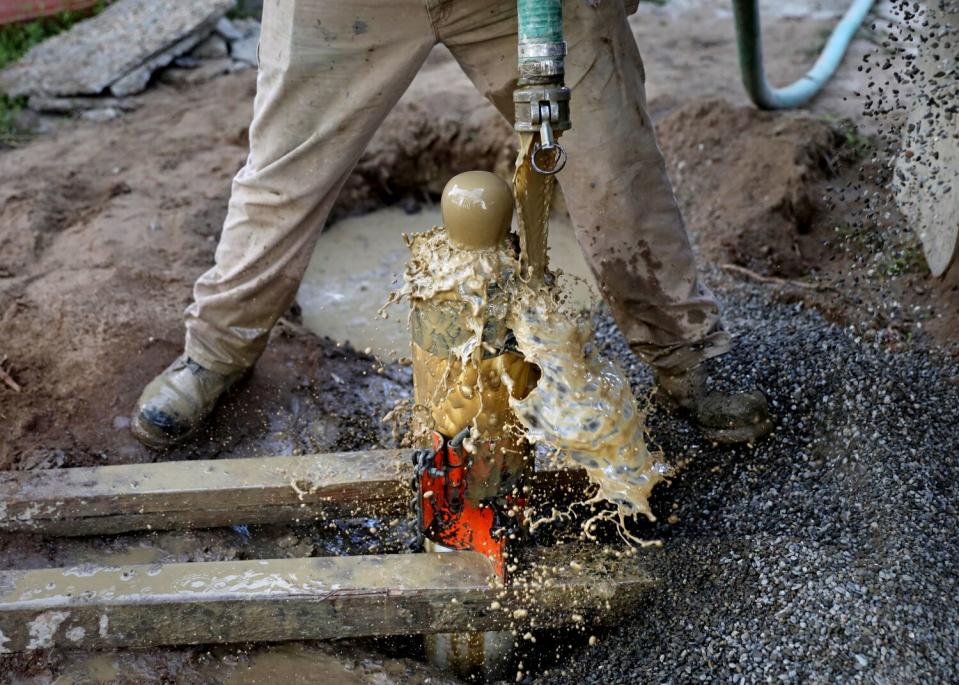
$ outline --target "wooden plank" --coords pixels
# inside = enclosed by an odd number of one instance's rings
[[[0,473],[0,530],[62,535],[112,534],[136,530],[158,530],[285,522],[348,515],[382,516],[405,512],[410,500],[410,451],[394,449],[284,457],[206,460]],[[586,486],[585,475],[576,471],[539,473],[533,489],[580,494]]]
[[[0,473],[0,529],[63,535],[112,534],[131,530],[184,528],[287,521],[324,515],[334,508],[341,514],[361,505],[365,512],[391,508],[410,495],[404,477],[408,450],[376,450],[361,452],[339,453],[290,457],[208,460]]]
[[[550,583],[522,582],[503,589],[496,581],[486,558],[473,552],[127,566],[107,568],[70,568],[0,572],[0,653],[60,647],[91,649],[166,645],[339,638],[343,637],[552,627],[573,622],[619,620],[654,583],[646,574],[634,570],[631,575],[557,575]],[[542,564],[535,572],[543,577]]]

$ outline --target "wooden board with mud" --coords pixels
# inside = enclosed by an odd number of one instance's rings
[[[56,535],[112,534],[135,530],[161,530],[316,520],[332,516],[381,516],[404,512],[411,496],[409,450],[387,449],[302,456],[207,460],[0,473],[0,530],[33,532]],[[537,474],[531,488],[546,497],[582,496],[588,484],[581,471],[546,471]]]
[[[638,564],[617,573],[571,573],[566,567],[547,583],[541,573],[505,589],[496,582],[487,559],[474,551],[446,553],[266,560],[0,572],[0,651],[13,652],[60,647],[93,649],[166,645],[333,638],[445,632],[542,628],[591,622],[608,623],[622,618],[655,582]]]

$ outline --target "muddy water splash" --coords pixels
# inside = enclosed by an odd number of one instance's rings
[[[645,414],[632,392],[625,374],[611,361],[602,359],[592,348],[593,329],[588,323],[566,311],[557,302],[557,287],[535,289],[521,283],[517,288],[509,323],[517,341],[517,346],[527,360],[537,366],[541,374],[534,389],[523,399],[513,399],[510,403],[530,442],[543,443],[558,450],[568,460],[584,468],[598,488],[596,498],[616,504],[620,518],[641,513],[654,520],[648,504],[648,497],[652,489],[664,476],[668,469],[649,452],[645,442]]]
[[[450,350],[450,362],[476,360],[483,354],[486,325],[490,317],[506,322],[515,337],[518,350],[540,370],[534,389],[511,388],[510,403],[526,439],[559,449],[569,463],[583,467],[599,489],[595,497],[614,503],[619,524],[627,516],[642,514],[653,519],[647,499],[653,486],[662,479],[667,469],[650,454],[644,440],[644,415],[621,369],[591,351],[592,327],[558,304],[566,298],[559,283],[546,285],[520,278],[520,257],[507,241],[490,250],[463,250],[451,243],[442,227],[407,237],[411,253],[403,287],[390,295],[390,304],[408,298],[413,303],[452,296],[469,304],[463,316],[463,326],[471,332],[468,341]],[[500,296],[489,297],[493,283]],[[503,374],[502,383],[513,384],[508,374]]]

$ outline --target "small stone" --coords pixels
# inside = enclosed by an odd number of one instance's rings
[[[191,56],[202,60],[223,58],[229,56],[229,47],[227,41],[219,35],[214,33],[198,44],[191,52]]]
[[[215,32],[225,39],[231,42],[244,38],[244,34],[228,17],[222,17],[217,23],[215,27]]]
[[[234,60],[246,63],[252,66],[258,66],[258,55],[259,33],[258,34],[231,43],[230,48],[230,53]]]
[[[121,111],[114,107],[106,107],[104,108],[91,109],[81,113],[80,117],[85,120],[96,122],[106,122],[117,118],[121,116]]]
[[[234,62],[229,57],[204,61],[198,68],[169,68],[162,71],[159,78],[164,83],[177,86],[185,86],[203,83],[234,70]]]

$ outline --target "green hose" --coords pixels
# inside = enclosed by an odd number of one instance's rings
[[[873,5],[873,0],[854,0],[846,13],[834,29],[813,67],[799,80],[782,88],[771,88],[767,82],[763,64],[761,28],[759,16],[758,0],[733,0],[740,64],[744,86],[753,102],[761,109],[789,109],[801,106],[818,94],[836,71],[850,43]]]
[[[562,0],[517,0],[520,79],[532,83],[543,82],[562,82],[566,49],[563,31],[563,13]]]
[[[563,41],[563,17],[561,0],[518,0],[517,8],[519,25],[518,32],[520,42],[555,43]]]

